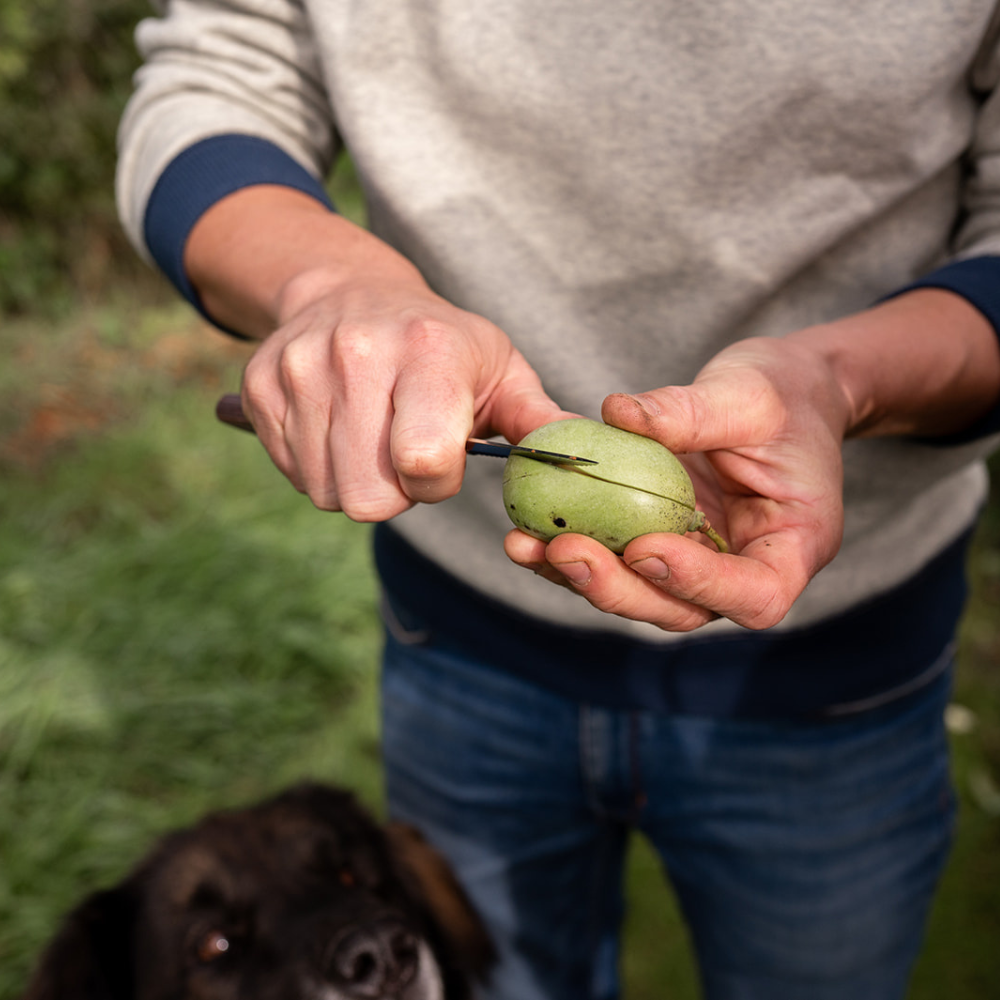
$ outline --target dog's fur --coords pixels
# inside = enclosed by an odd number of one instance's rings
[[[493,955],[486,933],[447,865],[411,827],[377,824],[349,793],[322,785],[300,785],[254,807],[211,814],[195,826],[167,835],[120,885],[92,895],[70,914],[43,956],[23,1000],[465,1000],[473,996],[473,983],[485,975]]]

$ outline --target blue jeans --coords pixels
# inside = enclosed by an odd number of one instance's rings
[[[933,894],[950,846],[954,809],[943,715],[949,689],[948,675],[890,705],[829,722],[785,722],[658,715],[581,706],[446,648],[388,637],[383,670],[383,732],[389,806],[393,816],[415,823],[449,857],[494,935],[501,958],[488,993],[489,1000],[612,1000],[618,996],[618,933],[623,912],[622,867],[629,831],[642,831],[661,856],[689,928],[708,1000],[898,1000],[904,996]]]

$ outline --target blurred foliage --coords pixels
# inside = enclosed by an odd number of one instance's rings
[[[212,412],[219,393],[236,388],[249,348],[208,331],[182,303],[165,310],[122,297],[110,305],[82,306],[64,321],[20,316],[0,325],[0,423],[0,1000],[19,997],[32,962],[64,911],[91,889],[115,882],[159,834],[214,807],[247,802],[305,776],[340,781],[380,808],[375,679],[380,637],[368,527],[314,510],[267,460],[255,437],[219,425]]]
[[[112,270],[126,269],[136,276],[147,272],[128,247],[116,218],[113,187],[116,129],[139,60],[132,38],[136,22],[153,11],[147,0],[0,0],[0,316],[66,305],[73,295],[102,289]]]
[[[114,199],[117,128],[140,60],[132,37],[139,20],[156,13],[149,0],[0,0],[0,316],[36,314],[52,316],[67,312],[83,299],[91,300],[123,282],[156,293],[166,290],[165,281],[141,262],[128,243],[118,221]],[[366,214],[350,162],[343,158],[329,188],[341,213],[363,226]]]

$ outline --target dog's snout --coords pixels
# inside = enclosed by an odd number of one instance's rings
[[[416,938],[398,919],[386,918],[362,927],[353,928],[334,941],[328,954],[327,973],[330,980],[350,997],[360,1000],[395,996],[416,977],[419,961],[419,946]]]
[[[238,996],[243,1000],[311,998],[318,1000],[466,1000],[492,963],[487,934],[452,872],[415,829],[398,824],[380,826],[348,791],[309,784],[293,787],[261,803],[238,810],[217,811],[163,839],[119,884],[86,897],[69,913],[41,957],[25,997],[62,999],[81,997],[82,977],[95,983],[132,983],[129,998],[197,997],[209,1000]]]

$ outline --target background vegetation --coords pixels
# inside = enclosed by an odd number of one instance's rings
[[[381,804],[374,683],[379,640],[367,528],[315,510],[280,478],[252,438],[216,424],[211,412],[218,393],[235,388],[248,350],[201,325],[125,248],[111,205],[114,130],[135,61],[129,33],[146,10],[145,0],[0,0],[0,407],[0,1000],[15,999],[35,954],[63,911],[86,892],[118,878],[157,834],[214,806],[242,803],[306,775],[347,783],[377,810]],[[958,841],[912,992],[912,1000],[984,1000],[995,995],[998,972],[1000,857],[1000,503],[988,510],[970,566],[975,595],[963,628],[959,678],[950,718],[962,812]],[[652,855],[637,842],[630,870],[631,914],[625,965],[630,1000],[697,996],[684,932]],[[335,181],[337,200],[361,212],[348,170]]]
[[[131,36],[137,21],[152,10],[147,0],[0,0],[0,311],[7,313],[70,308],[73,290],[96,295],[113,276],[145,277],[133,254],[128,253],[115,218],[114,195],[109,179],[113,175],[116,125],[138,62]]]

